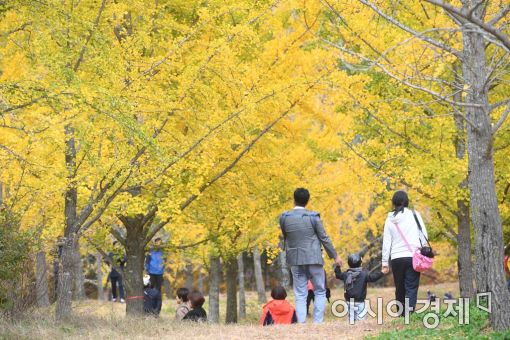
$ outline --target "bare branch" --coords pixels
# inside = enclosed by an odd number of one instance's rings
[[[510,52],[510,40],[507,35],[502,32],[498,29],[490,24],[486,23],[482,20],[475,16],[474,17],[472,12],[466,12],[466,11],[453,6],[452,5],[441,0],[423,0],[429,3],[442,8],[446,11],[453,14],[463,18],[473,24],[474,24],[493,36],[498,40],[499,40],[506,50]]]
[[[383,12],[379,7],[369,1],[365,0],[357,0],[370,8],[379,15],[391,23],[403,30],[413,35],[426,42],[443,50],[452,54],[461,60],[463,56],[462,52],[457,50],[452,47],[447,45],[442,42],[438,41],[427,36],[421,35],[420,33],[405,25],[399,21]]]
[[[500,12],[495,15],[488,23],[489,25],[493,26],[496,24],[507,15],[510,11],[510,5],[505,6],[507,7],[502,8]]]
[[[394,79],[403,84],[413,89],[421,91],[426,93],[432,96],[441,101],[452,105],[464,107],[483,107],[483,105],[474,103],[470,103],[458,102],[448,98],[455,96],[455,93],[451,95],[443,95],[429,89],[412,83],[406,80],[399,77],[388,70],[385,66],[378,62],[368,58],[358,53],[324,39],[322,39],[326,42],[336,47],[342,51],[356,57],[368,62],[376,66],[389,76]],[[476,130],[478,129],[475,124],[468,119],[465,115],[461,114],[461,117]]]
[[[109,257],[107,253],[98,245],[88,236],[87,235],[83,235],[87,242],[91,245],[106,259],[110,258]]]
[[[420,188],[415,187],[415,186],[408,182],[404,179],[398,178],[392,177],[394,176],[389,175],[382,170],[384,164],[377,164],[358,151],[353,145],[344,139],[342,135],[340,135],[342,141],[357,157],[361,159],[368,164],[370,168],[380,173],[385,177],[399,182],[403,185],[414,190],[423,196],[431,200],[437,201],[437,202],[441,203],[446,210],[455,216],[457,216],[455,211],[450,208],[446,202],[433,196],[429,193]]]
[[[78,69],[83,60],[86,49],[92,37],[94,32],[98,26],[100,21],[100,19],[106,5],[107,0],[102,0],[100,7],[92,28],[90,29],[89,34],[80,52],[78,59],[77,59],[73,68],[73,70],[75,73]]]
[[[493,125],[492,130],[492,134],[494,135],[503,124],[508,117],[508,116],[510,113],[510,105],[509,103],[507,107],[497,122]]]
[[[125,247],[127,246],[126,240],[124,236],[122,234],[116,227],[112,226],[110,229],[110,233],[115,237],[115,239]]]
[[[18,162],[23,163],[27,163],[27,160],[22,156],[17,153],[8,147],[4,145],[0,144],[0,149],[2,149],[8,153],[9,154],[13,156]]]
[[[4,33],[0,34],[0,37],[5,37],[17,32],[22,31],[27,27],[31,25],[33,23],[31,22],[27,22],[18,27]]]

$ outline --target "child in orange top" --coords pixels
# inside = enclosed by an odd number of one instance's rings
[[[281,286],[277,286],[272,289],[271,294],[273,300],[264,305],[262,315],[259,322],[262,326],[270,325],[275,324],[287,324],[296,323],[297,321],[295,310],[288,301],[285,300],[287,294],[285,289]]]

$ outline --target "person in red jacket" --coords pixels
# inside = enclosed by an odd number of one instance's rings
[[[285,289],[281,286],[277,286],[272,289],[271,294],[272,300],[264,305],[262,314],[259,323],[264,326],[275,324],[286,324],[297,323],[297,319],[294,307],[286,300],[287,294]]]

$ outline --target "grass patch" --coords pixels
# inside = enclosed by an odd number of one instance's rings
[[[459,324],[459,320],[458,316],[449,315],[448,317],[443,316],[445,309],[441,310],[437,315],[439,319],[439,325],[435,328],[426,328],[423,321],[426,312],[411,315],[409,325],[405,324],[403,319],[396,319],[391,322],[392,331],[383,331],[375,337],[368,337],[367,339],[435,339],[510,339],[510,331],[506,332],[492,332],[489,322],[489,314],[479,309],[474,305],[470,305],[469,312],[469,319],[467,324]]]

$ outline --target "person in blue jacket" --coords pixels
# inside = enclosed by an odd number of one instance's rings
[[[159,237],[155,239],[154,245],[151,249],[146,257],[145,264],[145,271],[150,275],[151,286],[156,288],[160,293],[163,280],[164,266],[164,254],[161,248],[162,241]]]

